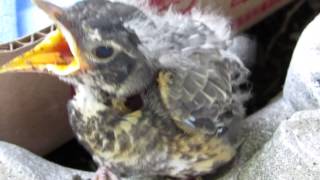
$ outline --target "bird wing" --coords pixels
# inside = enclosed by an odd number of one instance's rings
[[[237,61],[231,59],[225,58],[223,60],[219,59],[211,59],[198,61],[196,65],[185,68],[182,64],[181,66],[176,68],[167,69],[160,72],[158,77],[158,81],[161,97],[164,105],[167,109],[171,117],[178,126],[187,132],[201,131],[210,134],[217,134],[222,133],[229,123],[230,119],[235,116],[235,113],[239,113],[242,104],[232,97],[240,83],[239,79],[245,79],[241,76],[248,71]]]

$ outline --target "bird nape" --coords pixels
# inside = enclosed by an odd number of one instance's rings
[[[43,0],[34,0],[35,4],[50,16],[59,28],[50,34],[33,49],[7,63],[0,68],[0,73],[11,72],[35,72],[46,73],[57,76],[62,80],[73,85],[77,93],[68,104],[69,120],[75,134],[80,143],[92,154],[93,158],[101,168],[96,178],[115,179],[124,179],[129,178],[148,179],[168,177],[181,178],[195,177],[214,172],[222,165],[230,161],[235,155],[234,145],[229,139],[239,128],[238,123],[244,115],[243,103],[248,94],[238,87],[247,80],[248,71],[236,55],[229,49],[232,39],[228,22],[223,16],[212,14],[203,14],[197,11],[182,16],[172,10],[160,15],[146,3],[142,4],[135,1],[115,1],[99,0],[81,1],[68,8],[62,8]]]

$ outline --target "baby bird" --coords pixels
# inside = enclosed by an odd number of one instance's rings
[[[185,178],[199,176],[213,172],[222,165],[230,161],[235,155],[235,149],[228,139],[232,124],[240,120],[244,114],[243,102],[246,95],[239,87],[246,79],[248,72],[236,55],[230,51],[231,34],[227,20],[223,17],[212,14],[203,14],[196,10],[189,14],[181,15],[170,10],[162,16],[146,3],[139,1],[126,1],[90,0],[79,2],[68,8],[62,8],[43,0],[34,0],[35,4],[49,15],[57,25],[58,30],[52,33],[32,50],[1,67],[0,73],[15,71],[45,72],[56,76],[75,87],[76,93],[68,105],[70,123],[76,136],[81,143],[92,155],[94,159],[105,171],[96,178],[115,179],[138,177],[138,179],[164,177]]]

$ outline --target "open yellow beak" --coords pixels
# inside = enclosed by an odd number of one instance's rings
[[[68,44],[60,30],[56,30],[47,35],[47,37],[34,48],[32,50],[28,51],[22,55],[15,58],[6,64],[0,67],[0,73],[13,72],[45,72],[56,75],[63,76],[70,75],[75,73],[80,70],[84,70],[86,67],[86,65],[77,54],[72,54]],[[73,50],[72,52],[77,52],[77,50]]]

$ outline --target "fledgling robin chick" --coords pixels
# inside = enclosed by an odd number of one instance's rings
[[[235,156],[235,149],[228,139],[229,133],[234,131],[229,127],[239,128],[231,124],[240,120],[244,115],[243,105],[246,95],[239,87],[241,83],[245,82],[248,71],[242,64],[238,57],[228,48],[232,40],[227,20],[223,17],[211,14],[202,14],[196,10],[190,14],[181,15],[171,11],[161,16],[146,3],[139,1],[116,1],[98,0],[82,1],[69,8],[62,8],[43,0],[34,0],[37,6],[44,10],[57,24],[58,30],[52,33],[34,49],[8,63],[1,68],[0,72],[19,71],[46,72],[57,76],[76,87],[76,94],[68,105],[70,123],[78,139],[91,154],[100,167],[105,168],[96,178],[111,179],[134,177],[149,178],[164,177],[185,178],[199,176],[213,172],[222,165],[230,161]]]

